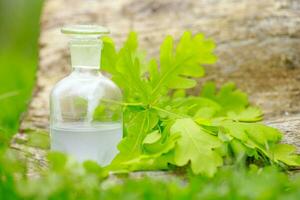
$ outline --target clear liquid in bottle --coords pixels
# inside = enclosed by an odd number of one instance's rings
[[[118,153],[117,146],[122,137],[122,123],[100,123],[91,125],[82,123],[65,123],[60,126],[54,127],[51,128],[51,147],[52,149],[61,151],[70,155],[74,157],[79,161],[92,160],[96,161],[104,166],[109,164],[117,153]]]

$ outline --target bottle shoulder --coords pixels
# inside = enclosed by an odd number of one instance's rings
[[[70,74],[56,83],[51,92],[51,97],[64,96],[73,96],[92,97],[96,97],[100,98],[101,96],[105,96],[109,98],[118,99],[122,98],[121,90],[118,87],[113,81],[106,77],[100,74],[99,75],[87,76],[80,76],[75,74]]]

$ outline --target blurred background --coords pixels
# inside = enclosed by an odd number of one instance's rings
[[[27,108],[27,104],[32,97],[27,113],[22,116],[21,131],[25,129],[48,129],[48,98],[53,85],[70,71],[69,55],[67,45],[67,39],[60,32],[61,26],[69,24],[96,24],[108,27],[111,31],[111,35],[119,47],[125,39],[129,31],[133,30],[138,32],[141,47],[147,51],[150,56],[157,56],[160,44],[165,36],[169,34],[178,39],[185,30],[189,30],[195,33],[201,32],[216,41],[217,45],[216,53],[218,57],[217,65],[207,67],[207,76],[199,81],[200,85],[203,81],[214,80],[220,85],[229,81],[237,83],[238,87],[248,92],[251,100],[254,104],[262,107],[265,113],[266,121],[289,121],[291,115],[295,120],[293,126],[300,127],[298,116],[300,108],[300,0],[294,0],[179,0],[44,0],[1,0],[0,9],[0,81],[0,128],[17,132],[17,122],[21,113]]]
[[[17,130],[20,115],[26,108],[32,95],[32,91],[35,81],[38,59],[38,40],[40,25],[39,27],[40,16],[43,0],[31,0],[27,1],[23,0],[1,0],[0,3],[0,127],[1,133],[11,134],[16,132]]]

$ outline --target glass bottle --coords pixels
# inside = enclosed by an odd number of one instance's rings
[[[86,25],[77,25],[62,28],[62,32],[70,37],[69,43],[71,55],[72,71],[69,75],[58,82],[53,89],[50,96],[50,124],[51,150],[64,152],[74,157],[79,161],[90,160],[94,160],[103,166],[108,165],[117,153],[117,145],[122,137],[122,112],[120,104],[122,97],[120,89],[109,79],[99,72],[102,44],[100,37],[110,32],[105,28],[98,26]]]

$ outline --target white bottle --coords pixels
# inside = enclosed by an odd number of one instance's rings
[[[117,145],[122,137],[122,112],[121,105],[122,97],[120,89],[109,79],[99,72],[102,45],[101,36],[110,32],[107,29],[99,26],[85,25],[77,25],[62,28],[62,32],[70,36],[71,40],[69,44],[71,53],[72,71],[69,75],[57,83],[52,91],[50,98],[50,125],[51,147],[52,150],[64,152],[74,157],[79,161],[90,160],[94,160],[103,166],[108,165],[117,153]]]

